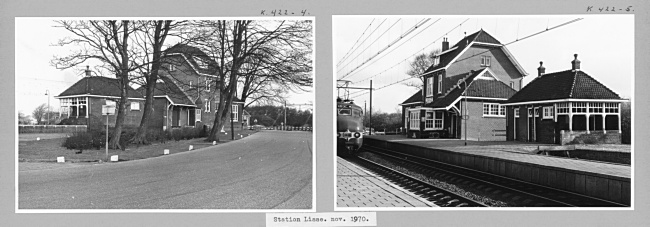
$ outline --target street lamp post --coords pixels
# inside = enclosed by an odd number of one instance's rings
[[[45,95],[49,96],[48,97],[48,101],[47,116],[47,120],[46,125],[49,125],[50,115],[50,96],[49,89],[47,89]]]

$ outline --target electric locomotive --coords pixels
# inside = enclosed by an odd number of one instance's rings
[[[342,100],[341,98],[337,98],[337,153],[340,155],[348,155],[353,154],[362,146],[363,136],[365,130],[363,124],[363,112],[362,108],[355,104],[350,100]]]

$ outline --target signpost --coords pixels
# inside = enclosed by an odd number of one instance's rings
[[[109,115],[114,115],[115,113],[115,106],[113,105],[102,105],[102,115],[106,115],[106,158],[108,162],[108,147],[109,139],[108,134],[109,134],[108,130],[109,124]]]

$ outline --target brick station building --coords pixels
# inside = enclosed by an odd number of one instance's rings
[[[621,115],[620,104],[627,101],[580,69],[580,62],[575,54],[571,70],[546,74],[542,61],[538,70],[538,76],[520,91],[515,94],[503,105],[507,107],[506,113],[507,127],[507,140],[563,144],[576,143],[621,143]]]

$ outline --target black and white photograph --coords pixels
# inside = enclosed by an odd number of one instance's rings
[[[336,210],[403,210],[507,208],[546,209],[594,209],[627,210],[634,208],[633,150],[634,38],[634,15],[601,15],[389,16],[352,16],[334,15],[332,21],[333,59],[336,130],[335,160]]]
[[[188,212],[223,211],[246,212],[315,211],[314,80],[314,22],[313,17],[237,18],[64,18],[16,17],[15,22],[15,109],[17,118],[15,162],[16,166],[16,213],[85,212],[154,212],[175,211]]]

